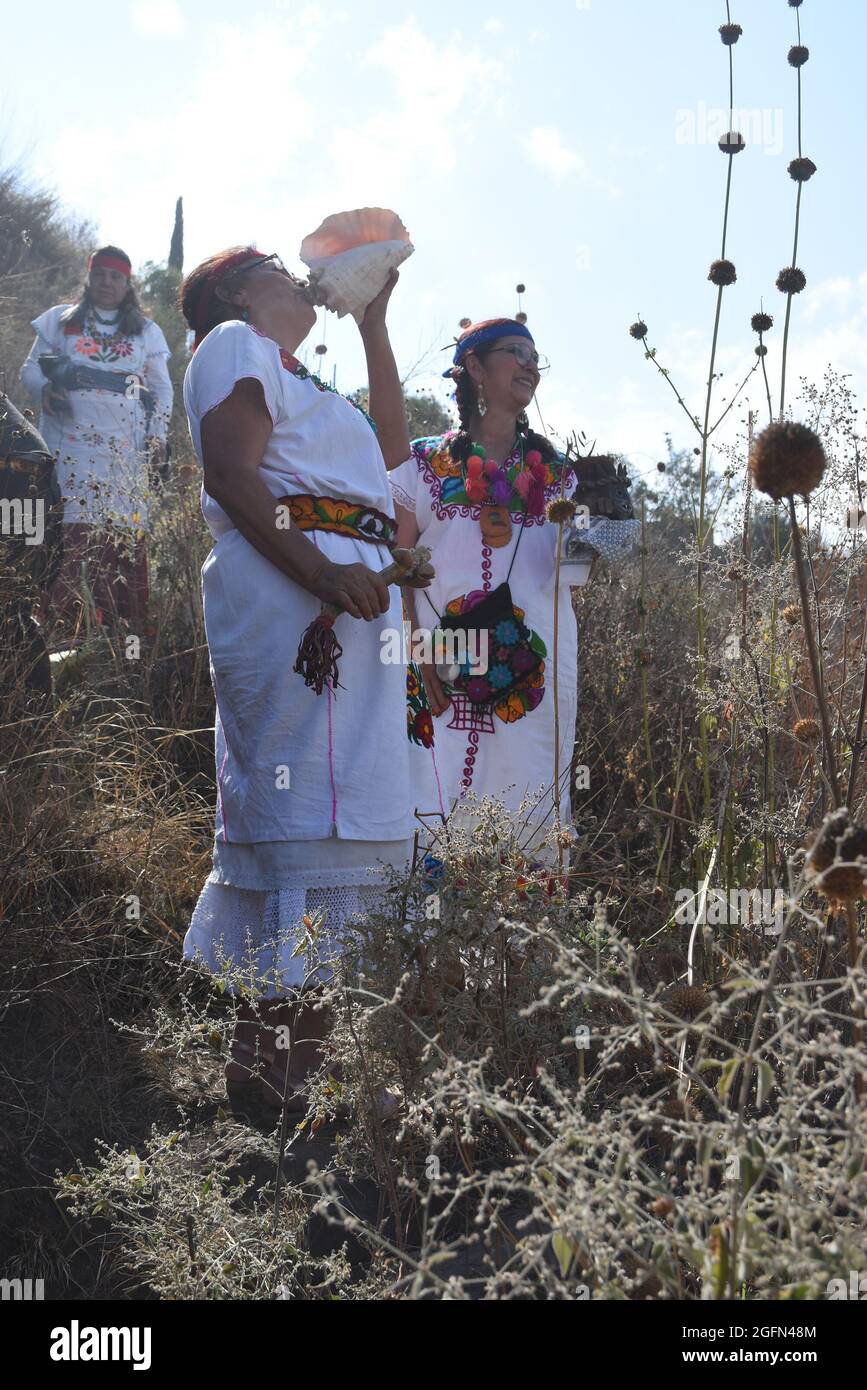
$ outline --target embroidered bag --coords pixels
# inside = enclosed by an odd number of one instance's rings
[[[542,658],[531,646],[532,634],[515,609],[509,583],[526,521],[525,513],[506,581],[460,614],[445,614],[439,620],[439,628],[444,632],[488,631],[488,668],[485,674],[465,670],[447,683],[477,706],[489,705],[507,695],[541,666]]]

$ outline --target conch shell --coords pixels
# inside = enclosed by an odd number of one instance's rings
[[[368,306],[384,287],[392,270],[408,258],[414,250],[407,230],[395,212],[379,208],[365,208],[333,215],[327,218],[318,229],[303,241],[299,257],[310,269],[309,283],[311,302],[324,305],[342,317],[350,314],[360,323]]]

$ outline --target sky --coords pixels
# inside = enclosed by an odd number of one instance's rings
[[[185,197],[185,268],[227,245],[251,241],[300,272],[299,243],[330,213],[363,206],[393,207],[405,221],[415,247],[391,303],[391,334],[402,371],[418,364],[411,386],[448,397],[441,375],[460,321],[515,313],[518,282],[537,346],[553,363],[537,397],[542,422],[560,437],[579,430],[598,451],[623,453],[648,481],[671,433],[676,448],[696,443],[688,418],[627,328],[641,313],[652,345],[694,414],[703,411],[716,293],[706,274],[720,251],[727,159],[716,146],[728,123],[728,53],[717,31],[726,18],[726,0],[443,0],[431,3],[186,0],[121,0],[25,5],[4,0],[4,85],[0,98],[0,165],[17,164],[31,181],[54,188],[71,212],[94,222],[97,240],[124,246],[136,265],[167,258],[176,196]],[[809,283],[793,305],[789,374],[793,414],[805,416],[796,394],[800,376],[820,382],[829,362],[863,393],[867,368],[867,204],[863,168],[867,113],[862,72],[867,44],[867,0],[805,0],[798,12],[782,0],[731,0],[731,16],[745,31],[733,50],[735,122],[748,147],[734,159],[727,251],[737,268],[737,283],[724,292],[718,356],[720,412],[755,360],[750,318],[762,304],[776,319],[766,360],[777,404],[784,298],[774,286],[779,269],[791,263],[796,187],[785,170],[797,151],[797,72],[786,62],[799,15],[810,59],[803,69],[803,151],[819,168],[804,190],[798,262]],[[324,339],[340,390],[364,383],[364,361],[353,320],[323,315],[307,346]],[[758,373],[716,437],[735,441],[749,404],[768,415]]]

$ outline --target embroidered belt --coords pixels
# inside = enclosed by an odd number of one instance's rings
[[[320,530],[339,534],[375,544],[382,544],[391,549],[395,544],[395,522],[375,508],[343,500],[309,495],[295,495],[278,498],[278,503],[289,507],[292,521],[302,531]]]

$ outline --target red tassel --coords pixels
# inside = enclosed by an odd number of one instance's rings
[[[307,687],[313,689],[317,695],[321,695],[327,681],[335,689],[339,684],[338,660],[343,656],[343,650],[333,630],[335,617],[323,612],[307,628],[300,641],[294,671],[303,676]]]

